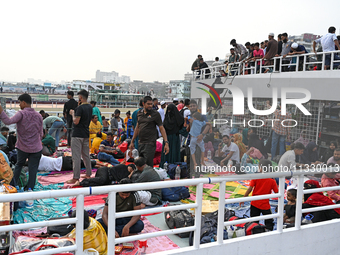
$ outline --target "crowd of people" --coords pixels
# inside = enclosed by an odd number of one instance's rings
[[[206,79],[210,77],[212,71],[221,73],[219,75],[226,76],[228,73],[233,76],[239,74],[242,74],[242,67],[238,73],[238,68],[245,64],[245,74],[259,73],[262,65],[262,73],[277,71],[287,72],[288,71],[296,71],[296,64],[299,71],[303,71],[303,66],[304,58],[297,55],[309,53],[306,49],[304,45],[289,40],[288,34],[284,32],[275,37],[274,33],[268,33],[268,40],[253,43],[247,42],[243,45],[239,43],[234,38],[230,42],[231,47],[230,50],[230,55],[226,57],[224,61],[220,61],[219,57],[216,57],[214,62],[209,66],[203,59],[202,55],[199,55],[192,65],[191,70],[196,72],[196,74],[200,76],[202,68],[204,71],[204,75]],[[328,30],[327,34],[313,41],[313,52],[316,54],[320,52],[331,52],[340,49],[339,42],[340,36],[335,36],[336,28],[332,26]],[[313,64],[313,62],[322,61],[322,55],[311,56],[308,66],[308,70],[321,70],[321,64]],[[331,54],[326,54],[324,69],[326,70],[330,68],[331,60]],[[273,69],[274,65],[274,57],[282,57],[282,66],[280,70],[280,60],[276,60],[276,70]],[[335,69],[339,68],[340,62],[334,62],[332,67]],[[228,66],[227,69],[220,68],[213,70],[216,66],[220,66],[224,64]],[[340,60],[340,56],[338,54],[334,54],[333,62],[334,61]],[[298,57],[286,57],[294,55]],[[315,47],[319,44],[318,48]]]
[[[304,133],[287,150],[286,141],[290,135],[290,128],[281,127],[276,120],[267,141],[257,134],[258,128],[228,128],[222,125],[214,127],[212,123],[214,118],[210,107],[206,115],[202,114],[196,100],[192,99],[179,100],[175,99],[168,105],[163,101],[146,96],[140,101],[140,108],[132,112],[126,112],[126,118],[121,117],[121,113],[117,108],[109,122],[102,114],[94,101],[88,103],[88,91],[82,90],[77,93],[78,103],[74,98],[73,91],[68,92],[69,101],[65,104],[63,117],[49,116],[44,112],[37,113],[31,106],[32,100],[29,94],[19,96],[20,110],[10,119],[0,107],[0,118],[5,125],[17,123],[17,137],[16,145],[17,157],[12,185],[16,186],[24,165],[28,165],[29,177],[26,189],[35,189],[37,170],[53,171],[73,170],[73,178],[66,183],[78,186],[87,186],[152,182],[166,180],[154,167],[163,168],[165,163],[172,164],[186,161],[190,170],[184,178],[199,177],[202,173],[200,169],[205,165],[214,166],[236,167],[238,173],[259,173],[268,171],[276,166],[280,169],[294,170],[299,169],[309,169],[321,164],[340,165],[340,150],[336,142],[331,142],[329,148],[323,155],[319,155],[317,144],[307,139]],[[116,211],[138,210],[150,206],[162,204],[162,193],[160,188],[133,192],[118,192],[116,198]],[[144,228],[139,216],[116,219],[116,236],[125,236],[139,232]],[[326,197],[320,192],[305,197],[303,207],[308,208],[319,205],[330,205],[340,201],[340,191],[329,191]],[[245,196],[250,194],[257,195],[269,194],[277,191],[278,180],[264,179],[251,181]],[[293,177],[288,187],[285,223],[294,224],[297,182]],[[310,180],[305,182],[305,188],[339,186],[339,175],[332,173],[321,175],[321,182]],[[265,215],[271,213],[268,199],[251,202],[251,216]],[[58,148],[61,131],[66,132],[67,145],[71,148],[72,156],[51,157]],[[313,213],[315,222],[340,217],[340,211],[336,209]],[[1,129],[0,142],[13,152],[13,135],[6,126]],[[108,218],[108,201],[106,201],[102,217],[97,223],[107,232]],[[290,114],[282,115],[279,106],[274,113],[275,119],[283,120],[291,118]],[[92,168],[99,163],[94,158],[112,165],[99,167],[94,178],[92,174]],[[268,230],[273,230],[273,221],[269,219],[265,222]],[[81,175],[80,168],[86,168],[86,173]],[[121,148],[124,144],[126,150],[123,154]],[[2,153],[7,157],[8,151]],[[130,134],[126,131],[131,127]]]

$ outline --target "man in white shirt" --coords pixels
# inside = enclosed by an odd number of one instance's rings
[[[164,121],[165,115],[165,110],[164,110],[166,107],[166,103],[165,101],[161,101],[160,106],[161,104],[161,108],[158,109],[158,111],[161,116],[162,122]],[[157,128],[159,136],[160,137],[162,136],[159,130],[158,125]]]
[[[233,164],[234,165],[238,163],[240,163],[240,158],[239,149],[237,145],[231,141],[230,137],[228,135],[224,135],[222,139],[223,143],[219,144],[218,149],[218,153],[217,151],[218,157],[214,157],[214,162],[218,163],[222,166],[227,165],[229,160],[232,160]]]
[[[325,35],[318,39],[314,41],[313,42],[313,50],[316,55],[317,53],[315,47],[317,43],[321,43],[323,51],[324,52],[328,52],[335,51],[335,47],[336,45],[339,51],[340,49],[339,42],[335,34],[336,28],[334,27],[329,27],[328,32],[329,33]],[[329,55],[326,55],[325,64],[325,70],[329,68],[331,61],[331,54],[327,54]],[[337,62],[333,64],[333,68],[337,68],[340,64],[340,62]],[[338,55],[334,54],[334,60],[340,60],[340,58]]]

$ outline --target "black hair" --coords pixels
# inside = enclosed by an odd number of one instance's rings
[[[84,99],[87,99],[89,94],[86,90],[82,89],[84,90],[80,90],[77,94],[77,95],[81,95]]]
[[[118,114],[119,113],[120,115],[120,110],[118,109],[116,109],[114,113],[114,114]]]
[[[259,44],[263,45],[265,43],[263,41]]]
[[[93,104],[95,107],[97,102],[95,101],[91,101],[90,104]]]
[[[74,92],[70,90],[68,90],[67,93],[69,95],[73,97],[74,97]]]
[[[234,48],[230,48],[230,51],[235,50]]]
[[[335,151],[338,151],[339,153],[340,149],[340,148],[335,148],[334,152]]]
[[[131,115],[131,112],[129,111],[125,113]]]
[[[184,101],[184,105],[190,105],[190,99],[185,99]]]
[[[88,228],[90,225],[90,221],[89,216],[86,210],[84,210],[84,230]],[[75,218],[76,216],[76,211],[75,209],[72,213],[71,218]]]
[[[152,101],[154,101],[159,100],[157,98],[153,98]]]
[[[246,46],[250,46],[250,42],[246,42],[245,45]]]
[[[300,150],[304,150],[305,148],[305,147],[302,143],[298,142],[297,142],[295,143],[294,144],[294,149]]]
[[[191,101],[190,99],[190,104],[194,104],[197,105],[197,103],[193,98]]]
[[[134,164],[130,164],[126,166],[129,167],[130,167],[134,170],[136,170],[136,166]]]
[[[272,162],[270,160],[266,159],[261,159],[259,162],[259,167],[261,167],[263,173],[264,172],[272,172]]]
[[[139,106],[142,107],[143,107],[143,99],[140,99]]]
[[[281,36],[288,37],[288,34],[285,32],[281,34]]]
[[[107,135],[108,136],[113,136],[113,133],[112,132],[108,132]]]
[[[0,131],[3,132],[8,132],[9,130],[9,128],[5,126],[3,127],[2,127]]]
[[[280,34],[279,33],[278,38],[281,39],[282,34]]]
[[[46,130],[44,128],[43,130],[43,135],[47,134],[46,133]]]
[[[232,45],[236,43],[236,41],[237,40],[233,39],[230,41],[230,45]]]
[[[266,40],[265,39],[265,43],[268,43],[270,41]]]
[[[201,113],[197,112],[196,111],[193,115],[193,118],[195,118],[200,121],[201,121],[202,117]]]
[[[184,103],[184,101],[182,100],[180,100],[180,103]]]
[[[39,113],[42,114],[46,112],[44,110],[40,110]]]
[[[18,97],[18,100],[24,102],[28,104],[32,104],[32,99],[30,95],[25,93],[26,94],[23,94]]]
[[[260,44],[257,42],[253,45],[256,46],[258,46],[258,48]]]
[[[288,191],[287,189],[287,194],[289,192],[292,196],[296,198],[297,196],[297,190],[295,189],[289,189]]]
[[[104,119],[105,121],[105,116],[101,116],[103,121]]]
[[[336,141],[332,141],[331,140],[330,145],[332,144],[337,148],[338,147],[338,143]]]
[[[219,57],[215,57],[215,61],[219,61]]]
[[[130,178],[124,178],[120,180],[119,183],[120,184],[131,184],[132,182]],[[126,192],[121,192],[127,194],[132,193],[132,191],[131,191],[124,191]]]
[[[336,29],[335,27],[331,26],[330,28],[329,26],[328,32],[331,33],[335,33]]]
[[[102,138],[102,132],[97,132],[96,136]]]
[[[138,158],[134,160],[134,162],[137,167],[141,167],[145,165],[146,163],[145,159],[142,157],[138,157]]]
[[[98,115],[92,115],[91,119],[93,119]]]
[[[203,56],[199,54],[198,57],[198,58]]]
[[[227,137],[229,139],[231,138],[227,135],[223,135],[222,138]]]
[[[145,96],[143,100],[144,103],[147,103],[148,101],[152,101],[152,98],[149,96]]]

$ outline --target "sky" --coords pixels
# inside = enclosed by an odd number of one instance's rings
[[[62,0],[56,1],[38,0],[0,1],[1,40],[0,45],[0,81],[25,81],[29,78],[56,81],[88,80],[95,77],[96,70],[117,72],[121,75],[128,75],[134,80],[170,82],[168,80],[183,80],[185,73],[190,72],[191,66],[198,54],[202,54],[205,60],[211,60],[217,56],[222,59],[229,52],[231,39],[235,38],[238,42],[243,44],[248,41],[253,43],[265,40],[271,31],[276,34],[286,32],[290,35],[299,35],[303,33],[326,34],[329,26],[336,26],[338,36],[340,28],[338,11],[340,6],[340,0],[254,1],[186,0],[158,1],[151,0],[137,1],[132,0],[118,1],[98,0],[94,1]]]

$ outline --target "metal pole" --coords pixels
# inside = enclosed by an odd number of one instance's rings
[[[279,192],[280,196],[278,200],[278,208],[279,218],[277,218],[277,231],[280,233],[282,233],[283,227],[283,219],[284,213],[283,215],[284,207],[284,200],[285,182],[285,177],[280,177],[279,180]]]
[[[116,202],[116,192],[110,192],[108,195],[108,227],[107,225],[108,233],[108,247],[107,254],[115,254],[115,226]]]
[[[77,220],[76,227],[76,244],[77,246],[76,255],[80,255],[83,254],[83,241],[84,221],[84,196],[85,195],[81,194],[77,196],[76,203],[76,216]]]
[[[304,179],[304,175],[302,174],[298,176],[298,183],[297,192],[296,209],[295,226],[295,227],[298,231],[301,227],[302,208],[303,192]]]
[[[318,143],[319,131],[320,127],[320,123],[321,119],[320,120],[321,110],[321,101],[319,101],[318,113],[317,124],[316,140],[316,144]]]
[[[220,183],[219,190],[219,202],[218,217],[217,236],[217,243],[219,244],[223,244],[224,221],[225,203],[225,195],[226,185],[226,181],[224,181]]]
[[[199,249],[200,245],[201,224],[202,210],[203,189],[203,183],[199,183],[196,187],[196,200],[197,208],[195,208],[195,225],[194,240],[193,245],[195,249]]]

